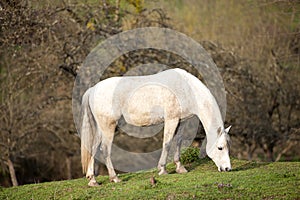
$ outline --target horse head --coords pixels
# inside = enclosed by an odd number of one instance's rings
[[[230,171],[231,169],[231,164],[229,155],[230,145],[230,138],[228,133],[231,127],[230,125],[229,127],[224,130],[218,129],[218,133],[216,142],[214,143],[212,147],[210,147],[210,151],[208,152],[208,156],[212,159],[218,168],[219,171]]]

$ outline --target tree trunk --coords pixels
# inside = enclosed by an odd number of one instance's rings
[[[277,156],[275,160],[275,162],[278,162],[283,154],[284,154],[290,150],[293,146],[297,144],[297,142],[296,141],[292,141],[290,142],[286,142],[288,143],[286,147],[281,151],[280,152]]]
[[[66,164],[67,178],[68,180],[72,179],[71,166],[71,157],[67,156],[66,159]]]
[[[9,171],[11,179],[11,181],[13,185],[14,186],[18,186],[18,182],[16,176],[14,165],[10,158],[8,158],[7,162],[8,168],[9,166]]]
[[[270,162],[274,162],[274,159],[273,148],[269,148],[268,150],[267,148],[267,161]]]
[[[207,140],[207,139],[206,136],[202,143],[200,148],[200,152],[199,157],[201,159],[207,156],[206,148]]]
[[[254,152],[255,152],[256,148],[256,144],[255,143],[253,144],[247,144],[247,152],[248,160],[251,161],[252,161]]]

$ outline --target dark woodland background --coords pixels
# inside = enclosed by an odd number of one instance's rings
[[[240,159],[267,161],[291,161],[300,159],[299,141],[300,135],[300,2],[295,0],[176,0],[155,0],[151,1],[135,0],[74,0],[70,1],[48,0],[1,0],[0,5],[0,185],[6,186],[82,177],[80,158],[80,140],[74,125],[72,113],[72,90],[77,72],[88,53],[103,40],[110,36],[133,28],[153,26],[171,28],[184,33],[196,40],[211,54],[222,75],[227,93],[227,113],[225,125],[232,125],[231,133],[232,141],[231,155]],[[105,73],[106,77],[123,75],[132,67],[142,63],[163,63],[169,66],[190,69],[184,60],[174,55],[171,60],[169,53],[151,49],[141,51],[131,52],[121,57],[113,63]],[[204,136],[203,130],[199,129],[194,145],[200,144]],[[144,141],[159,148],[162,135],[158,135],[154,144],[150,139]],[[116,142],[126,139],[125,134],[118,131]],[[126,144],[128,148],[133,146],[127,139]],[[105,173],[105,169],[102,165],[100,173]]]

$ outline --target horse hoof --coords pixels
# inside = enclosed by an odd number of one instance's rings
[[[186,167],[182,166],[180,168],[176,169],[176,172],[180,174],[189,172],[184,168]]]
[[[162,170],[157,174],[159,175],[163,175],[168,174],[166,170]]]
[[[114,182],[117,183],[121,182],[121,179],[120,179],[116,176],[112,178],[110,178],[110,182]]]
[[[95,181],[90,181],[88,184],[88,186],[92,187],[99,186],[99,184]]]

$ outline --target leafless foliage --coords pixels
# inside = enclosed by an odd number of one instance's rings
[[[71,95],[74,79],[81,64],[91,49],[104,39],[122,30],[120,19],[127,15],[133,17],[135,26],[164,24],[165,17],[162,11],[148,11],[144,9],[134,13],[124,10],[119,10],[119,6],[105,1],[94,3],[79,1],[65,2],[50,4],[41,5],[33,2],[17,0],[5,0],[0,3],[0,22],[1,26],[0,39],[0,83],[1,89],[0,98],[0,136],[1,168],[10,174],[12,185],[23,184],[29,182],[37,182],[50,179],[52,180],[65,178],[80,177],[79,152],[79,142],[73,122],[71,108]],[[43,169],[36,175],[27,173],[34,167]],[[30,176],[25,179],[17,175],[21,173]],[[154,13],[159,13],[157,17],[153,17]],[[25,163],[30,163],[27,169]],[[35,180],[30,179],[33,175]]]
[[[149,26],[170,27],[170,19],[162,9],[145,9],[139,0],[123,0],[134,9],[122,10],[119,0],[113,1],[102,0],[93,3],[81,0],[53,2],[45,0],[44,4],[33,1],[11,0],[2,0],[0,4],[0,153],[0,171],[10,177],[10,181],[13,185],[50,180],[57,180],[81,177],[79,152],[80,142],[73,124],[71,105],[72,86],[77,72],[88,53],[100,42],[110,36],[129,29]],[[292,31],[275,29],[271,24],[262,29],[267,36],[275,38],[267,48],[262,49],[254,45],[263,38],[258,38],[248,49],[244,46],[234,49],[224,47],[220,44],[209,41],[200,42],[212,56],[223,76],[228,99],[227,118],[226,124],[232,124],[233,154],[239,157],[251,159],[259,158],[268,160],[293,159],[293,155],[299,155],[299,151],[295,147],[299,145],[300,109],[300,84],[299,80],[300,46],[300,24]],[[107,69],[106,76],[123,75],[134,66],[150,63],[159,63],[174,67],[182,67],[195,74],[192,67],[184,60],[176,55],[152,49],[147,49],[123,55]],[[283,4],[289,9],[297,9],[293,1],[265,1],[260,5],[262,9],[270,4]],[[261,52],[263,56],[256,60],[245,56],[247,51],[256,53],[253,49]],[[249,31],[250,36],[254,40],[256,36]],[[295,10],[295,17],[299,16]],[[249,41],[243,41],[243,45]]]

